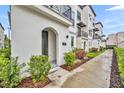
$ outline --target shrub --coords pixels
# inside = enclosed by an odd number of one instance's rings
[[[74,64],[75,58],[75,53],[73,52],[67,52],[69,53],[65,53],[64,58],[64,59],[66,63],[65,62],[66,66],[70,66]]]
[[[89,51],[92,52],[98,52],[98,48],[90,48]]]
[[[33,81],[34,82],[41,81],[45,80],[51,68],[51,65],[49,61],[48,62],[48,57],[44,55],[35,55],[37,56],[32,56],[30,59],[30,61],[28,65],[29,65],[29,71],[32,77]]]
[[[11,49],[10,48],[6,48],[4,49],[0,49],[0,56],[2,56],[2,57],[11,59]]]
[[[18,58],[17,57],[15,58],[11,58],[11,60],[8,60],[10,59],[0,57],[0,87],[15,87],[19,84],[21,79],[20,78],[20,67],[19,67],[17,62]]]
[[[78,50],[74,53],[76,54],[76,58],[79,59],[83,59],[86,55],[85,51],[81,50]]]

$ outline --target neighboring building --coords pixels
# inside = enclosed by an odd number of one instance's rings
[[[97,22],[96,24],[95,22],[95,27],[93,35],[93,41],[92,45],[94,45],[92,47],[100,49],[100,47],[105,47],[105,40],[103,40],[103,26],[101,22]]]
[[[107,42],[107,46],[116,46],[117,45],[117,41],[116,34],[112,34],[108,35],[108,36],[106,44]]]
[[[117,46],[121,48],[124,48],[124,32],[119,32],[116,34],[117,38]]]
[[[108,37],[107,42],[107,46],[108,46],[112,45],[117,46],[121,48],[124,48],[124,32],[119,32],[115,34],[110,34]]]
[[[4,29],[1,23],[0,24],[0,49],[3,48],[4,48]]]
[[[89,50],[92,46],[93,35],[93,31],[95,23],[95,18],[96,14],[95,13],[90,5],[83,6],[79,5],[70,5],[72,6],[66,5],[43,5],[45,6],[39,5],[33,5],[31,6],[11,6],[10,21],[11,19],[11,40],[12,56],[18,56],[20,64],[27,63],[32,55],[48,55],[49,59],[52,63],[53,70],[64,63],[64,53],[69,51],[76,47],[78,48],[82,48],[86,51],[90,51]],[[26,67],[25,68],[23,72],[22,70],[22,74],[25,73]]]

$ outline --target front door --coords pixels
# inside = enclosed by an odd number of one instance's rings
[[[48,57],[48,32],[47,31],[43,31],[42,34],[42,53],[43,55],[47,55]]]
[[[86,48],[86,42],[84,40],[84,52]]]

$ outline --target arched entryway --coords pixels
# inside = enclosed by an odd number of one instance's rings
[[[50,61],[52,62],[52,66],[53,68],[57,66],[57,33],[55,29],[49,27],[42,30],[42,55],[47,55],[48,56]]]

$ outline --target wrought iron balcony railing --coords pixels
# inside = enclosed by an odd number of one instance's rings
[[[88,38],[88,33],[84,31],[78,31],[78,36],[82,36]]]
[[[71,21],[73,21],[71,19],[73,18],[71,16],[72,12],[71,7],[68,5],[45,5],[46,7],[52,10],[62,16],[66,18]]]

